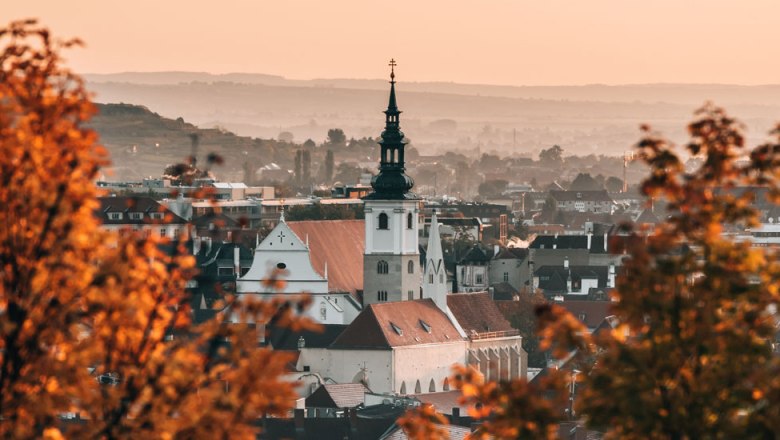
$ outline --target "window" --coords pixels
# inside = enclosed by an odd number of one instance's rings
[[[503,280],[504,282],[508,282],[509,280],[509,276],[508,272],[504,272],[503,275]]]
[[[429,274],[429,281],[428,279],[429,284],[433,284],[434,280],[434,274],[430,273],[432,274]]]
[[[323,321],[326,320],[327,316],[327,310],[326,306],[324,302],[321,302],[320,307],[320,317]]]
[[[235,270],[231,267],[221,267],[219,268],[218,269],[218,275],[220,276],[224,276],[233,275]]]
[[[390,322],[391,327],[399,336],[403,336],[403,330],[393,322]]]
[[[400,394],[406,394],[406,386],[405,381],[402,381],[402,383],[400,389]]]
[[[149,214],[151,219],[159,220],[163,220],[164,218],[164,213],[160,212],[153,212]]]
[[[129,214],[129,218],[133,220],[142,220],[144,214],[141,212],[132,212],[130,213]]]
[[[483,284],[483,274],[475,274],[475,284]]]
[[[378,301],[383,302],[387,301],[388,297],[387,291],[378,291],[377,295],[377,299]]]
[[[408,300],[413,300],[414,298],[414,291],[412,290],[408,290],[407,295]]]
[[[444,283],[444,274],[442,273],[441,272],[439,277],[440,283]]]
[[[388,217],[386,213],[380,213],[378,217],[378,229],[384,229],[384,230],[388,229]]]
[[[445,378],[444,380],[443,387],[443,391],[450,391],[450,387],[449,385],[448,378]]]
[[[414,262],[410,260],[407,265],[407,269],[409,274],[413,274],[414,272]]]
[[[431,379],[429,387],[429,392],[433,393],[434,392],[436,391],[436,388],[434,379]]]
[[[426,332],[430,334],[432,330],[431,326],[427,323],[421,319],[420,318],[419,322],[421,326]]]
[[[161,228],[160,231],[160,237],[165,237],[167,234],[167,230],[165,228]]]
[[[420,382],[418,379],[416,382],[415,388],[415,392],[416,394],[420,394],[421,392],[421,387]]]
[[[109,212],[108,215],[108,219],[111,220],[121,220],[123,215],[122,214],[121,212]]]
[[[407,214],[407,229],[413,229],[413,215],[411,212]]]
[[[388,274],[389,270],[389,266],[387,262],[383,260],[380,260],[377,264],[377,273],[380,274]]]

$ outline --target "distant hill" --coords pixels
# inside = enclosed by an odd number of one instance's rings
[[[127,104],[97,104],[98,114],[90,121],[89,126],[99,134],[100,143],[108,148],[113,165],[108,180],[139,180],[148,176],[160,177],[165,165],[184,161],[192,152],[190,134],[197,134],[199,139],[197,157],[202,163],[208,153],[217,153],[225,158],[225,164],[216,170],[221,177],[227,180],[243,178],[243,166],[248,160],[257,161],[261,153],[267,155],[274,147],[275,143],[236,135],[226,130],[216,129],[202,129],[180,119],[165,118],[143,106]]]
[[[686,124],[691,120],[693,111],[707,100],[714,100],[748,125],[749,142],[763,141],[780,113],[780,86],[691,85],[661,84],[656,85],[528,87],[474,85],[437,82],[399,82],[397,87],[403,130],[422,154],[456,150],[471,155],[492,151],[508,154],[535,155],[540,149],[559,144],[567,153],[620,155],[638,140],[640,123],[648,123],[677,142],[684,141]],[[330,128],[342,128],[349,137],[376,136],[381,132],[388,85],[385,80],[336,79],[292,80],[277,76],[258,74],[233,74],[217,75],[193,72],[158,72],[102,75],[86,75],[89,87],[102,102],[124,102],[148,106],[168,118],[182,118],[201,127],[220,127],[244,136],[276,138],[284,131],[293,133],[295,141],[301,142],[308,138],[321,142]]]

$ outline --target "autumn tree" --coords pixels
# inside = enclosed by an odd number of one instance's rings
[[[0,31],[0,287],[0,436],[13,439],[70,437],[111,439],[128,438],[255,438],[255,420],[262,415],[283,415],[295,395],[292,384],[279,379],[289,358],[257,346],[259,328],[253,325],[223,325],[227,319],[248,323],[272,321],[293,326],[305,325],[294,316],[297,304],[237,302],[226,294],[223,312],[213,321],[198,327],[192,326],[185,285],[195,263],[178,242],[174,254],[162,253],[164,239],[127,232],[121,235],[101,230],[94,212],[99,207],[94,182],[100,168],[108,163],[105,150],[96,145],[96,134],[83,126],[95,110],[80,78],[62,66],[61,50],[79,44],[77,40],[59,41],[32,20],[12,23]],[[64,423],[64,414],[80,414],[83,423]]]
[[[551,349],[554,356],[573,368],[553,370],[542,381],[527,382],[485,383],[472,369],[458,368],[455,378],[467,404],[482,405],[472,413],[487,420],[476,435],[503,438],[556,438],[570,384],[577,382],[578,397],[572,414],[592,428],[606,433],[606,438],[647,439],[749,438],[776,438],[780,433],[780,362],[772,347],[776,347],[780,270],[775,251],[731,239],[724,231],[757,226],[756,194],[764,194],[776,204],[779,196],[780,126],[773,132],[774,140],[751,150],[745,148],[741,125],[720,109],[708,105],[696,112],[696,119],[689,126],[690,141],[684,146],[689,154],[703,159],[688,169],[673,145],[645,127],[636,153],[651,171],[640,187],[644,195],[667,202],[668,220],[651,231],[626,229],[627,236],[621,240],[629,257],[618,280],[612,309],[618,325],[592,336],[570,315],[554,304],[536,308],[542,347]],[[411,414],[403,421],[408,424],[428,421],[425,414]]]

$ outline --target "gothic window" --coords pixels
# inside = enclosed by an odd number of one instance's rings
[[[419,380],[416,381],[415,390],[415,394],[420,394],[421,392],[421,385]]]
[[[387,262],[383,260],[380,260],[377,264],[377,273],[380,274],[388,274],[389,272],[389,266]]]
[[[400,390],[400,394],[406,394],[406,386],[405,381],[402,381],[401,387]]]
[[[429,387],[429,392],[434,393],[432,392],[436,392],[436,388],[435,381],[434,379],[431,379]]]
[[[414,272],[414,262],[410,260],[407,265],[408,272],[409,274],[413,274]]]
[[[412,229],[413,227],[413,215],[411,212],[407,214],[407,229]]]
[[[449,391],[450,389],[449,383],[447,378],[444,379],[443,387],[443,391]]]
[[[380,213],[378,217],[378,229],[384,229],[384,230],[388,229],[388,217],[386,213]]]

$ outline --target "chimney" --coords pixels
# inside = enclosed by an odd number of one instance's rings
[[[234,273],[235,273],[237,278],[241,276],[240,271],[240,249],[238,245],[235,245],[233,249],[233,253]]]
[[[613,288],[615,287],[616,275],[616,270],[615,265],[614,263],[609,265],[608,274],[607,287],[609,288]]]
[[[459,425],[460,419],[460,408],[458,407],[453,407],[452,409],[452,413],[451,424],[456,426]]]
[[[350,408],[348,411],[349,416],[350,434],[351,439],[358,439],[359,437],[357,412],[356,408]]]
[[[587,248],[590,252],[591,249],[592,243],[592,233],[588,233],[587,236]]]

